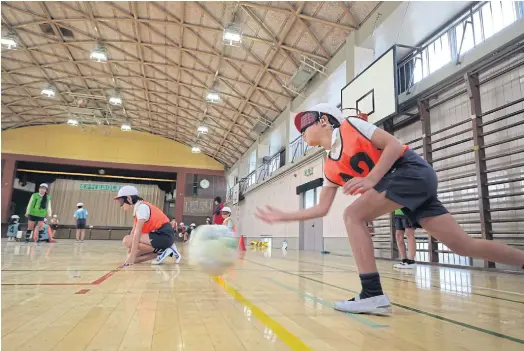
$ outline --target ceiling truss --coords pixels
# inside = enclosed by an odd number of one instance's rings
[[[65,123],[80,94],[89,98],[87,110],[111,114],[106,123],[117,126],[124,121],[129,121],[134,129],[175,140],[189,146],[199,145],[203,152],[227,166],[233,165],[258,138],[257,126],[271,124],[295,96],[282,87],[298,68],[302,55],[325,65],[343,43],[350,31],[356,29],[377,3],[339,2],[130,2],[2,2],[2,35],[14,31],[20,44],[17,50],[2,50],[2,129],[17,128],[34,125]],[[222,45],[222,32],[231,23],[235,10],[243,31],[242,42],[237,48]],[[103,43],[110,55],[107,64],[95,63],[88,58],[96,43]],[[122,108],[112,108],[100,97],[106,97],[112,92],[119,92],[124,100]],[[56,99],[47,99],[40,95],[41,88],[50,83],[58,89]],[[217,86],[222,101],[218,104],[206,103],[206,93]],[[204,123],[210,131],[197,139],[196,129]]]

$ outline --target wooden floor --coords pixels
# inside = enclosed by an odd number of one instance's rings
[[[285,256],[280,249],[269,252],[248,252],[231,271],[221,278],[212,278],[188,266],[184,258],[179,266],[171,262],[162,266],[143,264],[120,270],[125,254],[119,242],[105,241],[87,241],[84,245],[61,239],[57,244],[25,245],[2,241],[2,351],[47,350],[75,351],[172,350],[367,350],[409,351],[420,350],[495,350],[499,351],[524,350],[524,275],[516,275],[425,266],[421,265],[410,272],[393,271],[391,262],[379,261],[383,287],[394,304],[392,317],[356,316],[334,311],[332,305],[334,301],[352,297],[359,289],[359,281],[353,259],[348,257],[289,251]]]

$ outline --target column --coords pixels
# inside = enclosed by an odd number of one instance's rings
[[[475,170],[477,181],[477,187],[479,202],[479,206],[481,230],[482,239],[493,240],[492,231],[492,227],[490,211],[489,192],[487,182],[486,164],[482,123],[482,113],[479,86],[479,80],[478,73],[469,74],[467,72],[464,77],[470,102],[473,137],[473,147],[475,158]],[[495,268],[495,262],[484,261],[484,267],[489,268]]]
[[[175,217],[177,221],[178,222],[179,222],[183,220],[184,203],[185,193],[184,195],[185,190],[186,178],[187,173],[185,172],[177,172],[176,190],[175,213]]]
[[[418,110],[420,117],[422,129],[422,144],[423,156],[426,161],[432,166],[432,155],[431,128],[429,108],[429,100],[418,101]],[[429,261],[432,262],[438,262],[439,258],[437,250],[438,250],[438,244],[435,238],[428,234],[428,239]]]
[[[15,178],[16,170],[16,160],[11,158],[3,159],[2,181],[1,192],[1,203],[2,207],[1,214],[1,219],[2,223],[8,222],[9,218],[9,212]]]
[[[355,78],[355,62],[356,34],[353,30],[349,35],[346,40],[345,46],[346,62],[346,83],[348,83]]]

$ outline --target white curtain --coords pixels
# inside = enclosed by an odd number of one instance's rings
[[[76,204],[80,202],[84,203],[84,207],[88,212],[88,225],[99,226],[122,227],[131,227],[133,222],[132,215],[132,211],[124,212],[120,207],[118,201],[112,200],[117,194],[119,187],[125,185],[132,185],[137,188],[141,197],[161,209],[163,208],[165,193],[159,189],[157,185],[143,184],[125,184],[113,182],[96,182],[80,180],[62,179],[58,179],[50,185],[50,193],[53,212],[57,214],[61,225],[75,225],[75,220],[73,214],[77,209]]]

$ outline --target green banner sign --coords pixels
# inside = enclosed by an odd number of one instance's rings
[[[106,191],[117,192],[122,186],[119,185],[105,184],[85,183],[81,183],[80,186],[80,190],[89,190],[102,191]]]

